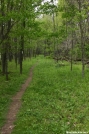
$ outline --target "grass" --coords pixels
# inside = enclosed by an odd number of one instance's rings
[[[9,104],[10,106],[12,96],[15,95],[16,92],[19,91],[19,90],[21,86],[23,82],[24,84],[25,79],[27,78],[29,74],[28,73],[31,67],[36,61],[35,59],[30,60],[32,61],[28,60],[24,61],[23,64],[23,73],[24,74],[20,75],[19,70],[19,65],[16,70],[15,64],[14,62],[10,62],[8,66],[10,74],[9,75],[9,81],[5,81],[5,76],[2,76],[0,73],[0,128],[2,127],[5,122],[6,115],[8,110]]]
[[[26,91],[22,99],[22,106],[17,116],[17,121],[15,122],[15,126],[14,130],[11,134],[66,134],[66,131],[87,132],[89,132],[89,69],[86,69],[85,73],[86,73],[84,80],[81,76],[81,66],[80,64],[74,65],[72,73],[70,70],[70,67],[68,63],[65,63],[65,66],[55,65],[53,61],[54,60],[40,58],[42,59],[39,59],[39,63],[36,68],[34,72],[34,76],[31,84]]]

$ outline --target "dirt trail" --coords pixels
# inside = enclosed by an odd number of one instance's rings
[[[12,98],[12,102],[9,109],[6,119],[6,123],[5,124],[2,128],[0,134],[11,134],[12,131],[14,127],[14,123],[16,119],[16,116],[20,108],[21,104],[21,100],[22,96],[24,93],[26,89],[30,83],[32,79],[33,74],[33,70],[36,65],[35,65],[30,69],[30,73],[28,78],[22,86],[19,92],[17,92],[17,94]]]

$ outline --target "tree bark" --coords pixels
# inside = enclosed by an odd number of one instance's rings
[[[81,54],[82,64],[82,77],[84,77],[85,71],[84,73],[85,68],[84,59],[84,36],[83,25],[82,18],[80,18],[80,20],[79,25],[80,29],[81,43],[81,48],[82,56]],[[81,15],[81,11],[82,5],[81,7],[81,2],[82,1],[78,0],[79,12]]]
[[[21,40],[20,53],[20,74],[22,74],[22,65],[24,52],[24,35],[25,34],[21,35]],[[22,23],[22,27],[24,31],[25,28],[25,19]]]
[[[72,34],[71,47],[71,72],[73,69],[73,32],[72,30]]]

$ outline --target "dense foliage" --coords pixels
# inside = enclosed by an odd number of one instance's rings
[[[28,72],[29,68],[36,60],[37,55],[42,55],[46,58],[39,58],[39,64],[36,69],[34,73],[34,79],[31,86],[27,91],[23,98],[23,105],[21,111],[18,116],[18,120],[16,124],[16,127],[13,133],[37,133],[64,133],[68,130],[74,130],[88,131],[89,122],[88,124],[89,117],[88,112],[88,100],[89,102],[88,96],[89,96],[88,92],[89,60],[88,61],[89,55],[89,1],[87,0],[37,0],[0,0],[0,99],[0,129],[5,121],[5,115],[7,111],[10,99],[19,89],[22,83],[26,79]],[[82,79],[81,74],[80,74],[82,70],[82,75],[86,79]],[[5,82],[4,76],[7,78]],[[54,59],[56,64],[54,64],[53,59]],[[30,129],[28,128],[30,124]],[[82,69],[81,68],[82,64]]]
[[[88,60],[89,56],[88,52],[89,28],[89,4],[88,0],[74,0],[76,1],[70,0],[63,0],[57,1],[51,0],[47,1],[37,0],[25,0],[27,1],[17,0],[14,1],[10,0],[1,0],[0,3],[0,36],[0,56],[1,71],[3,75],[6,74],[6,78],[8,81],[8,60],[10,61],[15,58],[16,67],[19,62],[20,68],[20,72],[22,75],[22,62],[26,57],[30,57],[35,56],[39,54],[44,54],[44,56],[49,56],[56,59],[57,61],[62,59],[69,60],[71,63],[71,71],[72,69],[72,65],[73,61],[80,60],[82,61],[82,73],[84,76],[84,68],[85,64]]]

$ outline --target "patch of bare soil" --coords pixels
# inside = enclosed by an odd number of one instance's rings
[[[22,86],[19,92],[17,92],[17,94],[12,98],[12,102],[9,109],[6,119],[6,123],[5,124],[2,128],[1,130],[1,134],[11,134],[12,131],[14,127],[14,123],[16,119],[16,116],[20,108],[21,104],[21,100],[22,96],[24,93],[26,89],[30,83],[32,79],[33,74],[33,70],[35,66],[35,65],[30,69],[30,73],[28,78]]]

